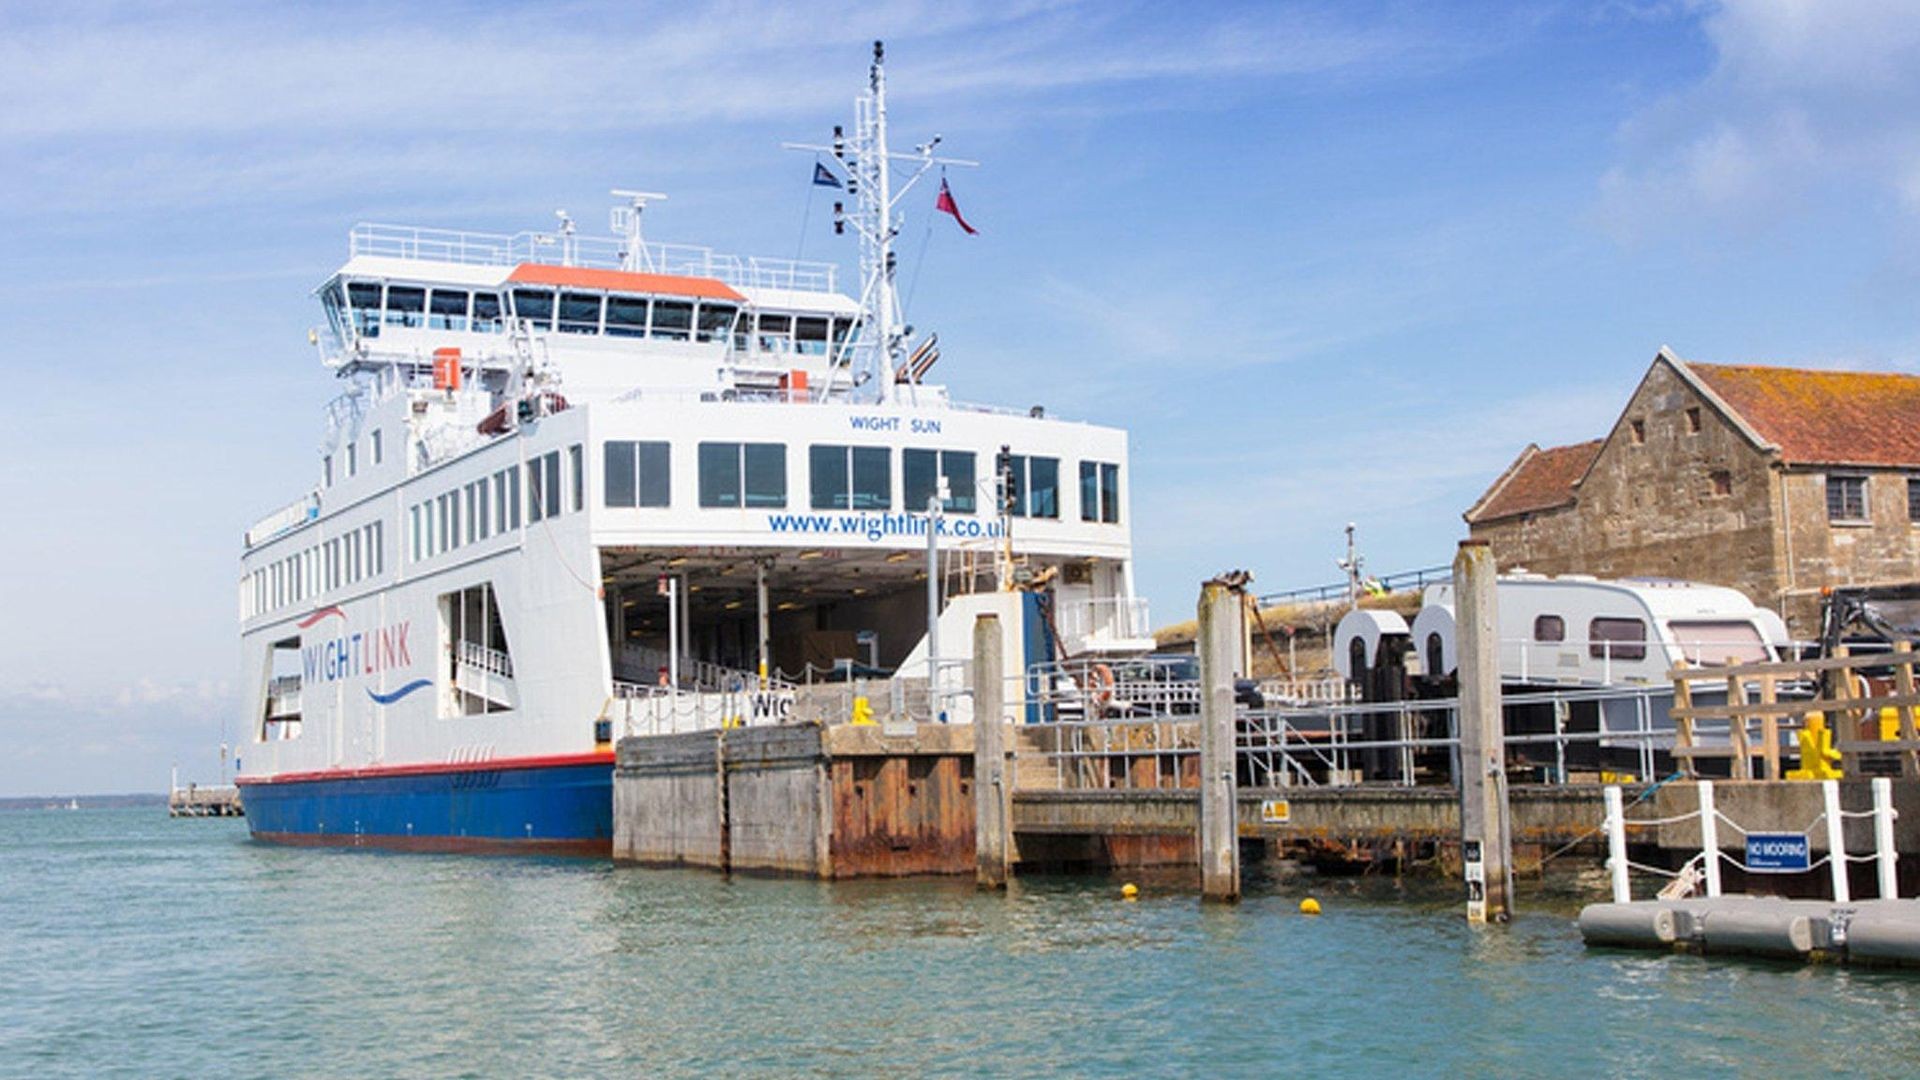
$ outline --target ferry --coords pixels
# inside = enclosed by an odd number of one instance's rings
[[[884,56],[878,43],[852,126],[814,147],[814,183],[835,189],[833,232],[857,241],[859,280],[845,289],[837,263],[739,256],[645,239],[641,220],[665,195],[616,189],[610,237],[585,237],[563,212],[555,229],[504,235],[361,223],[350,231],[347,260],[314,291],[326,320],[309,338],[342,391],[327,408],[313,486],[245,531],[238,591],[243,719],[237,782],[255,838],[297,844],[606,855],[611,847],[613,744],[623,733],[787,721],[803,684],[871,678],[880,712],[907,715],[901,687],[920,677],[922,722],[960,719],[959,671],[937,642],[966,643],[974,600],[1016,592],[1031,620],[1024,661],[1136,654],[1151,648],[1146,605],[1134,593],[1126,431],[1057,417],[1038,406],[1006,408],[960,402],[933,378],[940,345],[907,323],[896,285],[895,245],[909,194],[955,215],[943,174],[974,163],[935,155],[936,138],[905,153],[888,149]]]

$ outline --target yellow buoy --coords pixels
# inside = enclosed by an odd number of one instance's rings
[[[1300,913],[1306,915],[1318,915],[1321,911],[1321,907],[1318,901],[1311,897],[1303,899],[1300,903],[1299,908]]]
[[[1137,898],[1139,891],[1137,886],[1132,883],[1124,883],[1121,889],[1121,895],[1123,899],[1129,900],[1133,900]]]

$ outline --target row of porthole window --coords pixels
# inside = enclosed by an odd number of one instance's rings
[[[242,584],[242,618],[250,618],[304,602],[335,589],[351,585],[384,571],[384,522],[374,521],[328,540],[313,545],[251,572]]]
[[[785,508],[788,504],[787,446],[776,443],[701,442],[698,446],[698,505],[704,508]],[[817,444],[808,447],[809,506],[821,510],[885,511],[894,508],[893,451],[887,447]],[[613,508],[663,508],[671,505],[671,445],[663,441],[610,441],[603,445],[604,505]],[[929,506],[944,479],[946,491],[941,507],[947,512],[969,514],[980,510],[975,452],[910,448],[900,450],[901,506],[913,511]],[[1060,458],[1008,454],[1004,460],[1009,511],[1012,516],[1054,519],[1061,517]],[[1119,466],[1089,460],[1079,464],[1081,520],[1092,522],[1119,523]]]
[[[414,504],[408,514],[410,559],[418,562],[520,528],[523,519],[532,524],[584,508],[585,478],[583,446],[576,444],[563,451],[557,449],[527,460],[523,466],[511,466]]]

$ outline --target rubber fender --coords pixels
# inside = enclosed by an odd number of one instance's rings
[[[1920,965],[1920,901],[1889,901],[1884,903],[1863,905],[1847,924],[1846,946],[1850,957],[1882,963],[1909,965]]]
[[[1702,938],[1705,949],[1710,952],[1803,958],[1813,948],[1814,936],[1811,919],[1807,914],[1775,905],[1741,905],[1709,909],[1703,920]]]
[[[1577,922],[1586,945],[1640,948],[1670,948],[1681,936],[1681,928],[1677,925],[1676,912],[1660,904],[1642,902],[1638,903],[1602,903],[1589,905],[1582,909]]]

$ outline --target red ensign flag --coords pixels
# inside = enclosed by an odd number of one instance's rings
[[[947,182],[943,177],[936,202],[936,210],[950,214],[967,234],[975,234],[979,231],[969,224],[961,214],[948,186]]]

